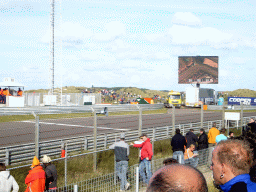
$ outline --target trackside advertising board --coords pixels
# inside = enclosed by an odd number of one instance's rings
[[[242,101],[244,105],[249,105],[256,106],[256,98],[254,97],[228,97],[228,105],[240,105],[240,104]]]

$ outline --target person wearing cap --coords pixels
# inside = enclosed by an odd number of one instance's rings
[[[44,192],[45,188],[45,182],[46,178],[45,175],[45,171],[44,171],[42,166],[41,166],[39,161],[37,157],[35,156],[32,163],[31,170],[30,169],[29,173],[25,179],[25,183],[27,186],[25,192]]]
[[[57,170],[54,164],[51,163],[51,158],[49,156],[45,155],[44,155],[41,161],[42,161],[43,165],[44,169],[45,167],[46,181],[45,183],[46,191],[51,192],[56,192],[57,188]]]
[[[126,142],[125,144],[125,134],[123,133],[121,133],[119,142],[116,142],[109,147],[110,149],[114,149],[116,165],[116,171],[119,178],[121,180],[120,191],[128,190],[130,186],[130,185],[127,181],[126,175],[127,173],[128,164],[129,158],[128,159],[129,153],[129,146]]]
[[[152,148],[152,144],[150,143],[150,139],[148,138],[146,134],[142,134],[143,140],[144,142],[141,144],[135,144],[131,143],[132,146],[133,144],[133,147],[141,148],[141,157],[140,170],[140,174],[142,177],[144,183],[147,184],[149,183],[149,179],[150,179],[152,175],[151,168],[151,161],[153,154]],[[146,170],[146,174],[145,175],[144,169]]]

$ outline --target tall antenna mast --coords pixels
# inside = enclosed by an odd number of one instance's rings
[[[52,37],[50,43],[51,57],[50,55],[51,61],[51,66],[50,70],[51,74],[51,86],[50,93],[53,94],[54,92],[54,40],[55,42],[54,37],[54,30],[55,24],[54,26],[55,19],[54,21],[55,13],[54,15],[55,11],[55,0],[52,0],[51,7],[52,8],[51,11],[51,27]]]

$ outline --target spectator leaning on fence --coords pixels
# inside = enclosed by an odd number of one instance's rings
[[[197,150],[196,143],[198,142],[198,138],[194,133],[194,129],[189,129],[191,130],[187,133],[185,137],[187,142],[187,147],[186,145],[187,149],[192,143],[196,148]]]
[[[129,153],[129,145],[124,141],[125,139],[125,133],[121,133],[120,137],[120,141],[113,144],[108,148],[113,149],[114,149],[116,164],[116,171],[118,176],[121,181],[121,185],[120,187],[121,191],[127,190],[130,186],[130,185],[127,181],[127,175],[126,177],[127,172],[129,157],[128,159]]]
[[[45,169],[46,177],[46,181],[45,186],[47,191],[50,192],[55,192],[57,189],[57,170],[54,164],[51,163],[51,158],[49,156],[45,155],[44,155],[42,159],[43,166]]]
[[[173,152],[173,158],[179,161],[181,164],[184,164],[184,155],[185,147],[187,144],[185,137],[181,135],[180,130],[181,129],[176,129],[176,134],[172,137],[171,142],[171,144]],[[181,159],[180,161],[179,160],[179,155]]]
[[[223,140],[218,143],[214,150],[212,154],[212,162],[211,169],[213,172],[213,177],[216,185],[219,185],[222,191],[227,192],[256,192],[256,183],[252,182],[250,178],[249,172],[253,162],[253,156],[252,151],[249,146],[249,144],[244,141],[234,139],[232,140]]]
[[[216,128],[216,124],[214,121],[213,126],[209,131],[208,136],[208,143],[212,146],[216,144],[216,136],[220,134],[220,131]]]
[[[149,180],[150,179],[152,175],[151,168],[151,161],[153,154],[152,148],[152,144],[150,143],[150,139],[148,138],[146,134],[142,134],[143,140],[144,142],[141,144],[133,144],[132,142],[133,147],[141,148],[141,164],[139,172],[142,177],[144,183],[148,184]],[[146,175],[144,170],[144,169],[146,170]]]
[[[19,191],[19,187],[16,181],[12,175],[10,175],[10,171],[6,171],[6,167],[5,164],[1,163],[0,164],[0,191],[3,192],[17,192]]]
[[[208,148],[208,139],[206,134],[205,133],[204,129],[200,129],[200,135],[198,141],[198,150],[200,150]]]
[[[194,153],[195,147],[195,145],[191,144],[189,148],[186,149],[184,154],[185,164],[188,164],[196,168],[198,164],[199,159],[198,157],[198,153]]]
[[[222,128],[219,135],[216,136],[216,143],[218,143],[222,140],[227,140],[227,137],[223,134],[225,134],[226,130],[225,128]]]
[[[154,173],[154,174],[150,180],[149,185],[147,188],[147,192],[207,192],[208,190],[206,181],[202,173],[193,167],[179,164],[175,163],[177,164],[173,164],[166,166],[165,166]]]

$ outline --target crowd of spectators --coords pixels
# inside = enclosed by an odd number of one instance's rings
[[[20,88],[17,90],[12,89],[10,90],[7,88],[2,89],[0,86],[0,104],[6,104],[6,97],[9,96],[22,96],[23,94],[23,92]]]
[[[28,173],[25,179],[26,188],[25,192],[56,192],[57,190],[57,170],[54,164],[51,163],[51,158],[46,155],[45,154],[41,160],[41,164],[39,160],[35,155],[32,162],[31,169]],[[19,190],[19,186],[16,181],[12,175],[10,175],[10,171],[7,171],[4,163],[0,163],[0,191],[3,192],[18,192]]]
[[[221,191],[228,192],[256,192],[256,166],[255,155],[256,141],[255,122],[252,118],[245,128],[243,134],[238,137],[234,137],[234,133],[230,132],[228,137],[225,136],[226,131],[223,127],[219,133],[215,122],[207,134],[205,133],[204,129],[200,129],[200,136],[195,135],[193,128],[184,136],[181,134],[180,129],[176,129],[176,134],[172,137],[171,142],[173,153],[172,158],[168,158],[163,161],[164,166],[152,175],[151,164],[153,153],[151,141],[146,134],[142,134],[139,138],[140,140],[130,144],[132,146],[140,149],[139,158],[139,171],[142,181],[147,188],[147,192],[169,192],[182,191],[187,192],[191,191],[196,192],[204,192],[208,191],[207,183],[203,175],[197,168],[198,162],[200,157],[199,154],[211,145],[214,149],[211,155],[207,155],[203,153],[205,159],[211,157],[211,163],[210,168],[213,173],[214,186]],[[33,191],[44,192],[42,191],[55,192],[57,189],[57,172],[56,167],[52,164],[49,156],[44,155],[40,162],[35,156],[31,168],[25,180],[27,187],[26,192]],[[112,144],[109,148],[114,150],[116,165],[116,170],[120,183],[120,187],[121,191],[130,190],[130,184],[127,179],[127,173],[130,153],[129,146],[125,141],[125,134],[121,133],[119,142]],[[19,190],[19,186],[15,180],[6,169],[4,164],[0,162],[0,191],[7,192],[12,190],[15,192]]]

